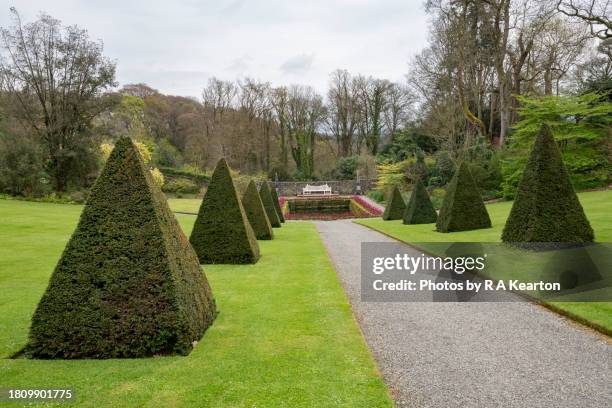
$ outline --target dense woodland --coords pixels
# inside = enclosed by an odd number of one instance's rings
[[[430,18],[429,43],[419,54],[405,57],[412,65],[402,84],[342,69],[330,73],[328,88],[324,95],[306,84],[280,85],[246,77],[232,80],[213,78],[203,85],[201,99],[166,95],[145,84],[118,85],[115,78],[115,63],[105,56],[102,43],[91,40],[85,30],[42,14],[36,22],[22,22],[17,11],[12,9],[14,25],[0,31],[0,189],[6,194],[36,197],[67,193],[85,196],[105,160],[105,149],[118,138],[127,135],[144,145],[150,156],[150,166],[165,175],[164,190],[174,193],[195,193],[221,156],[241,175],[296,180],[378,178],[378,200],[391,184],[408,190],[417,177],[422,177],[433,196],[447,184],[458,161],[466,160],[485,198],[513,197],[526,157],[526,152],[541,122],[551,124],[576,189],[608,186],[612,181],[612,2],[605,0],[429,0],[424,4]]]

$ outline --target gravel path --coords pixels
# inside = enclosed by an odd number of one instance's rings
[[[602,336],[584,329],[541,307],[528,303],[368,303],[360,301],[360,242],[395,242],[386,236],[346,220],[315,222],[351,303],[368,345],[373,354],[398,406],[403,407],[612,407],[612,344]]]

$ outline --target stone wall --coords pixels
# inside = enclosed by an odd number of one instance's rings
[[[344,180],[322,181],[297,182],[283,181],[276,183],[272,180],[271,184],[277,186],[279,196],[293,196],[302,194],[302,190],[307,184],[311,185],[320,186],[326,184],[330,186],[334,194],[357,194],[358,190],[357,186],[360,185],[361,189],[361,194],[365,194],[376,185],[376,179],[360,179],[358,184],[357,180]]]

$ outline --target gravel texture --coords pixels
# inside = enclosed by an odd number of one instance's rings
[[[367,342],[398,407],[580,407],[612,407],[612,345],[609,339],[581,327],[539,306],[527,302],[497,303],[386,303],[364,302],[360,301],[360,242],[396,242],[388,237],[347,220],[315,222],[350,302]]]

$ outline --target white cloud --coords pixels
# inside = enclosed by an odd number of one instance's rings
[[[312,66],[314,58],[314,54],[300,54],[287,59],[280,67],[281,71],[286,74],[303,74],[310,70]]]
[[[392,0],[315,0],[307,2],[291,2],[283,0],[221,2],[210,0],[179,0],[171,2],[156,0],[106,0],[102,2],[83,0],[19,0],[0,0],[0,27],[10,24],[9,7],[15,3],[24,21],[32,21],[41,10],[67,23],[87,28],[92,38],[104,40],[106,55],[117,61],[117,78],[120,83],[145,82],[163,92],[197,97],[210,75],[225,79],[248,76],[271,82],[275,85],[298,83],[313,85],[321,92],[325,92],[330,72],[341,67],[353,72],[402,81],[411,56],[425,46],[427,37],[427,20],[420,1]]]

